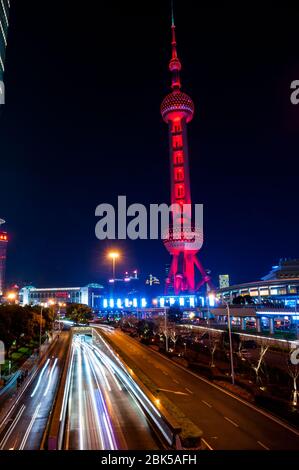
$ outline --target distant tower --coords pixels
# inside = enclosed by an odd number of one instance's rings
[[[192,120],[194,113],[194,104],[192,100],[188,95],[181,91],[181,81],[180,77],[181,63],[177,54],[174,18],[172,8],[172,22],[171,26],[172,38],[172,55],[169,64],[169,69],[171,73],[171,85],[172,91],[163,100],[161,106],[161,114],[164,121],[169,125],[170,168],[171,176],[171,204],[191,204],[191,199],[189,165],[187,137],[187,124]],[[166,282],[166,292],[169,288],[173,288],[175,294],[184,293],[192,293],[199,289],[203,284],[210,281],[210,277],[207,274],[196,256],[198,249],[191,241],[195,231],[194,226],[188,234],[181,225],[180,234],[176,233],[174,238],[174,230],[170,231],[164,242],[166,248],[172,256],[172,261]],[[196,285],[195,280],[195,267],[197,267],[201,275],[201,281]],[[198,237],[203,237],[200,232]]]
[[[7,42],[7,36],[9,21],[8,23],[9,13],[10,1],[8,0],[0,0],[0,80],[3,80],[3,75],[5,67],[4,65],[5,61],[5,54]]]
[[[7,41],[8,23],[10,0],[0,0],[0,114],[2,114],[3,108],[5,101],[5,92],[3,80],[5,65],[5,56]]]
[[[6,260],[8,237],[7,232],[0,230],[0,295],[3,295],[4,289],[5,276]],[[2,219],[0,219],[0,226],[6,222]]]

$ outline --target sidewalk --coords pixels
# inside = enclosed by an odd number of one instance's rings
[[[30,356],[21,367],[18,371],[13,374],[7,383],[0,391],[0,422],[7,412],[10,407],[14,401],[16,401],[26,388],[34,377],[35,373],[37,370],[40,363],[44,362],[47,353],[54,343],[57,337],[58,332],[54,332],[53,338],[49,341],[49,340],[42,344],[41,349],[41,354],[35,353]],[[17,378],[22,375],[25,376],[24,380],[18,388],[17,386]]]

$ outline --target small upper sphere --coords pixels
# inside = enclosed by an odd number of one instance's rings
[[[174,90],[166,96],[163,100],[160,108],[162,117],[164,120],[166,122],[179,115],[186,118],[186,122],[190,122],[192,120],[194,112],[194,104],[191,98],[185,93],[179,90]]]

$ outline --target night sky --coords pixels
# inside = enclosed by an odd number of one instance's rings
[[[162,99],[169,90],[170,78],[167,67],[170,56],[170,2],[76,2],[65,0],[17,0],[11,9],[6,68],[6,105],[0,119],[1,182],[0,187],[1,207],[0,216],[7,220],[6,228],[11,235],[7,264],[7,282],[31,282],[37,286],[81,285],[103,281],[111,271],[104,254],[109,247],[118,247],[123,254],[118,270],[138,268],[144,276],[150,273],[163,277],[165,264],[171,260],[161,241],[100,242],[95,236],[95,207],[102,202],[116,204],[117,195],[127,195],[128,203],[169,203],[168,135],[159,110]],[[199,2],[177,0],[175,4],[178,50],[183,65],[182,80],[183,88],[195,101],[195,116],[189,127],[190,162],[193,202],[204,203],[205,242],[200,255],[205,267],[211,269],[215,285],[219,273],[229,273],[233,283],[258,279],[283,257],[299,257],[298,234],[298,197],[299,107],[290,103],[290,82],[299,78],[299,45],[298,11],[282,8],[206,8]]]

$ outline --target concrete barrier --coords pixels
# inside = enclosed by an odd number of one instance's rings
[[[57,450],[61,449],[61,447],[64,429],[62,431],[62,427],[64,427],[64,420],[60,420],[63,401],[65,385],[68,371],[68,367],[72,346],[72,331],[70,331],[68,342],[68,349],[61,374],[58,389],[55,397],[50,415],[47,426],[45,430],[40,448],[42,450]]]

